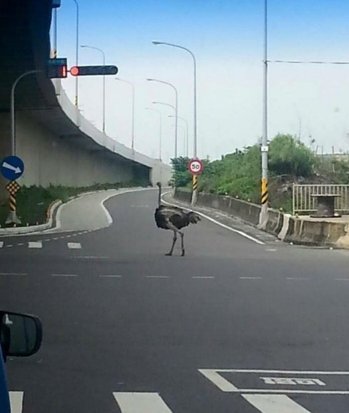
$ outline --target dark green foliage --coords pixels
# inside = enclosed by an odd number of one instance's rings
[[[188,170],[188,166],[190,159],[185,157],[178,157],[180,158],[175,158],[171,159],[171,163],[173,168],[173,172],[172,183],[175,187],[185,187],[190,185],[192,181],[192,177]]]
[[[258,202],[260,181],[260,147],[256,145],[251,147],[246,148],[242,151],[236,150],[236,152],[225,156],[220,160],[212,162],[207,165],[201,178],[199,187],[200,191],[223,194],[227,194],[245,199],[249,199],[254,202]]]
[[[286,174],[289,175],[307,177],[312,175],[315,162],[315,157],[310,149],[290,135],[282,135],[278,134],[272,141],[269,148],[269,166],[270,172],[278,175],[282,175]]]
[[[115,189],[122,187],[129,187],[140,186],[140,182],[128,182],[130,183],[96,184],[89,187],[74,188],[74,187],[55,186],[51,185],[46,188],[34,186],[27,187],[23,186],[17,194],[16,198],[17,202],[17,215],[21,220],[23,226],[41,224],[46,223],[47,215],[47,211],[51,203],[57,200],[64,202],[68,201],[72,197],[84,192],[94,191],[98,190]],[[8,201],[4,201],[0,206],[0,225],[4,228],[6,219],[9,213]]]

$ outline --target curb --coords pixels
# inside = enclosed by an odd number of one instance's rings
[[[47,221],[45,224],[22,227],[19,227],[0,229],[0,236],[16,235],[21,234],[26,234],[34,232],[41,231],[49,229],[53,227],[55,223],[55,219],[57,211],[62,202],[60,199],[56,201],[52,202],[48,208],[47,213]]]

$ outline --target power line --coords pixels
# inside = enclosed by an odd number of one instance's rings
[[[275,63],[279,63],[298,64],[322,64],[341,65],[349,65],[349,62],[345,61],[306,61],[286,60],[269,60],[266,62]]]

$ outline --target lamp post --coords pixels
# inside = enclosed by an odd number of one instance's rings
[[[180,45],[170,43],[166,42],[156,41],[151,42],[155,45],[163,45],[178,48],[183,50],[189,53],[193,60],[193,72],[194,88],[193,92],[194,98],[194,113],[193,117],[194,119],[193,123],[194,133],[194,141],[193,154],[194,158],[197,158],[197,87],[196,64],[196,60],[195,56],[193,52],[187,48]],[[195,206],[197,199],[197,176],[193,176],[193,190],[191,204]]]
[[[103,115],[102,130],[105,135],[105,75],[103,75]],[[103,60],[103,66],[105,66],[105,54],[103,50],[97,47],[92,46],[88,45],[81,45],[82,48],[88,48],[93,49],[98,51],[102,54]]]
[[[176,114],[176,110],[175,106],[172,105],[164,102],[153,101],[152,104],[159,105],[167,106],[172,108]]]
[[[126,83],[131,86],[132,92],[132,130],[131,135],[132,133],[131,142],[131,146],[133,152],[134,150],[134,142],[135,138],[134,134],[135,118],[135,87],[133,83],[127,80],[117,77],[114,79],[125,83]]]
[[[20,80],[29,75],[41,72],[41,70],[31,70],[23,73],[19,76],[16,79],[12,85],[11,92],[11,100],[10,104],[11,108],[11,153],[12,155],[16,155],[16,134],[15,113],[15,91],[16,87]]]
[[[162,160],[162,115],[160,111],[159,110],[147,107],[146,106],[146,110],[152,111],[157,113],[159,117],[159,157],[160,163]]]
[[[175,152],[175,158],[177,158],[178,154],[178,91],[176,87],[171,83],[169,82],[151,78],[148,78],[147,81],[161,83],[169,86],[174,90],[175,94],[175,149],[174,154]]]
[[[177,117],[177,118],[185,123],[186,137],[185,145],[186,149],[186,156],[188,159],[189,153],[189,148],[188,131],[188,122],[185,118],[178,116]],[[168,115],[169,118],[174,118],[174,116],[172,115]]]
[[[78,66],[79,60],[79,5],[77,0],[73,0],[76,6],[76,48],[75,65]],[[79,107],[78,106],[78,76],[76,76],[75,79],[75,106]]]

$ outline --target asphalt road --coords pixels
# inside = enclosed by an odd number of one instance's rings
[[[0,239],[0,300],[2,309],[35,313],[43,320],[44,340],[41,351],[32,358],[9,360],[7,364],[12,400],[22,405],[12,413],[233,413],[347,413],[349,408],[349,340],[348,327],[349,303],[349,252],[306,248],[286,245],[271,239],[260,244],[205,220],[186,229],[185,239],[187,256],[163,256],[171,246],[172,233],[156,228],[153,216],[156,200],[156,191],[122,194],[105,202],[114,223],[105,229]]]

